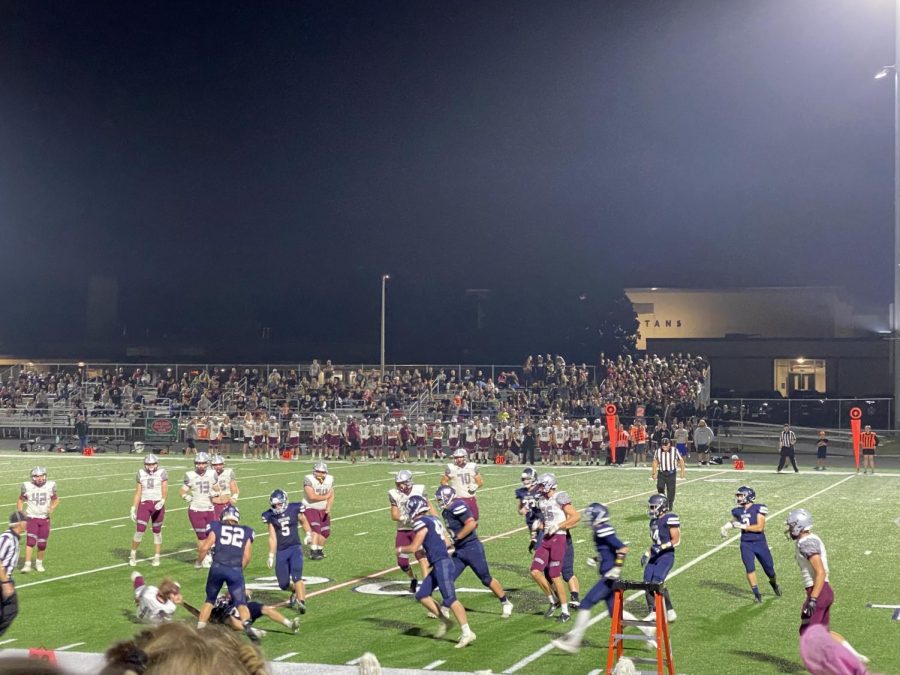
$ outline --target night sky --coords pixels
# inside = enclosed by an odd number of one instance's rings
[[[299,361],[317,356],[377,360],[381,273],[389,273],[389,359],[454,359],[465,354],[517,362],[529,351],[556,351],[535,333],[533,350],[522,336],[532,325],[514,320],[576,292],[611,298],[625,286],[839,285],[884,312],[891,299],[893,234],[893,87],[873,74],[893,61],[893,3],[889,0],[726,0],[507,2],[41,2],[23,0],[0,3],[0,241],[3,300],[0,352],[63,354],[67,345],[85,345],[88,282],[92,275],[118,280],[117,304],[106,350],[136,344],[205,345],[209,355],[267,358],[273,343]],[[487,324],[477,329],[471,288],[491,289]],[[272,341],[259,345],[260,328],[272,327]]]

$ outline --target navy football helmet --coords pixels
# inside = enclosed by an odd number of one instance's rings
[[[418,495],[413,495],[408,499],[406,506],[407,517],[411,520],[422,514],[427,513],[429,508],[427,500],[423,497]]]
[[[446,486],[441,486],[436,490],[435,495],[436,500],[445,508],[456,498],[456,492],[454,488],[448,485]]]
[[[269,503],[274,513],[279,514],[283,513],[286,509],[288,502],[288,496],[282,489],[276,489],[271,493]]]
[[[527,467],[523,469],[521,476],[521,481],[525,488],[530,488],[534,485],[537,478],[537,473],[535,469],[531,467]]]
[[[648,501],[648,515],[652,518],[657,518],[669,511],[669,503],[667,497],[662,494],[657,494],[650,497]]]
[[[609,509],[604,505],[596,502],[588,505],[585,509],[585,522],[590,527],[596,527],[601,524],[609,521]]]
[[[223,521],[230,520],[236,523],[240,522],[240,514],[237,508],[232,505],[228,505],[223,510],[219,520]]]
[[[745,486],[740,486],[735,493],[737,504],[741,506],[748,503],[752,503],[755,501],[756,493],[752,488]]]

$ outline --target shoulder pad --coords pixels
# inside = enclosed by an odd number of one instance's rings
[[[554,497],[555,501],[561,506],[573,503],[568,493],[564,491],[559,491]]]

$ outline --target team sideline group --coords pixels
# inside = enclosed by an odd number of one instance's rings
[[[439,623],[434,637],[443,638],[455,618],[461,630],[456,646],[465,647],[477,639],[464,608],[456,596],[455,581],[468,567],[500,602],[502,619],[512,617],[514,608],[501,583],[491,575],[484,547],[478,536],[479,511],[476,493],[485,483],[466,447],[455,447],[432,500],[425,485],[415,483],[412,471],[400,469],[388,494],[391,518],[397,527],[394,544],[398,568],[409,578],[409,590]],[[524,466],[514,503],[529,530],[528,551],[533,554],[530,575],[548,601],[544,617],[565,623],[577,609],[577,618],[571,631],[552,642],[566,652],[578,652],[593,608],[602,601],[612,613],[613,584],[621,575],[629,549],[618,537],[607,506],[594,502],[580,512],[552,473],[540,473],[532,466]],[[263,615],[297,632],[300,618],[287,619],[273,606],[251,601],[242,572],[250,563],[254,529],[240,522],[238,480],[221,455],[198,452],[183,481],[179,495],[188,503],[188,518],[197,540],[196,568],[208,568],[204,603],[197,609],[184,603],[179,584],[167,577],[154,587],[135,571],[132,576],[138,619],[150,623],[170,621],[179,603],[196,616],[200,628],[209,622],[225,624],[257,641],[266,633],[252,624]],[[274,569],[279,587],[290,594],[286,604],[301,615],[306,613],[306,592],[302,575],[305,543],[310,560],[323,560],[330,531],[335,485],[326,463],[320,458],[303,480],[303,499],[291,502],[283,489],[274,490],[262,518],[268,531],[267,567]],[[33,468],[30,479],[23,484],[9,530],[0,539],[0,582],[11,584],[18,556],[4,555],[4,546],[23,529],[27,534],[23,573],[43,572],[52,514],[60,504],[56,486],[43,466]],[[807,593],[801,612],[801,634],[812,625],[829,626],[829,610],[834,597],[828,581],[828,560],[822,540],[812,532],[812,516],[802,508],[788,513],[786,534],[795,542],[795,554]],[[725,538],[733,528],[740,531],[740,553],[755,603],[762,601],[755,570],[758,561],[777,597],[781,594],[765,533],[768,512],[751,487],[743,486],[736,491],[736,503],[720,533]],[[153,535],[154,553],[150,565],[159,567],[169,479],[156,456],[149,453],[137,473],[131,515],[135,527],[128,564],[137,566],[137,554],[148,525]],[[648,500],[649,546],[641,557],[644,583],[663,583],[674,566],[676,551],[683,540],[680,520],[664,494],[654,494]],[[591,529],[599,579],[582,598],[574,566],[573,528],[582,521]],[[651,647],[654,643],[655,597],[647,592],[648,615],[640,628]],[[663,593],[668,623],[678,618],[667,588]],[[4,602],[0,635],[14,619]],[[841,636],[833,634],[846,648],[852,649]],[[441,603],[432,597],[438,590]]]

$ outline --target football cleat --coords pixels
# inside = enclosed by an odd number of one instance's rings
[[[452,625],[451,621],[442,615],[438,617],[439,623],[434,636],[437,639],[443,638],[446,634],[449,629]]]
[[[502,618],[509,618],[512,614],[514,605],[508,601],[502,604]]]
[[[549,619],[553,617],[555,613],[561,606],[561,604],[555,602],[550,604],[548,608],[544,613],[544,618]]]
[[[568,633],[552,641],[551,644],[556,648],[571,654],[577,653],[580,649],[581,641],[570,633]]]
[[[155,554],[151,561],[151,566],[155,567],[159,567],[160,565],[160,556]]]
[[[30,573],[32,570],[32,566],[31,562],[26,562],[21,570],[22,573]]]
[[[671,623],[675,622],[677,618],[677,614],[674,609],[669,609],[666,614],[667,622]]]
[[[208,553],[202,562],[202,567],[205,568],[211,568],[212,564],[212,555]]]
[[[462,635],[455,646],[458,649],[463,648],[474,642],[476,638],[476,634],[470,630]]]
[[[35,570],[38,572],[44,572],[44,566],[42,560],[38,559],[35,562]]]
[[[570,613],[566,612],[559,614],[559,616],[556,620],[560,623],[565,623],[570,621],[571,617]]]
[[[298,618],[294,618],[291,622],[291,629],[294,634],[295,634],[299,631],[300,627],[300,619]]]

